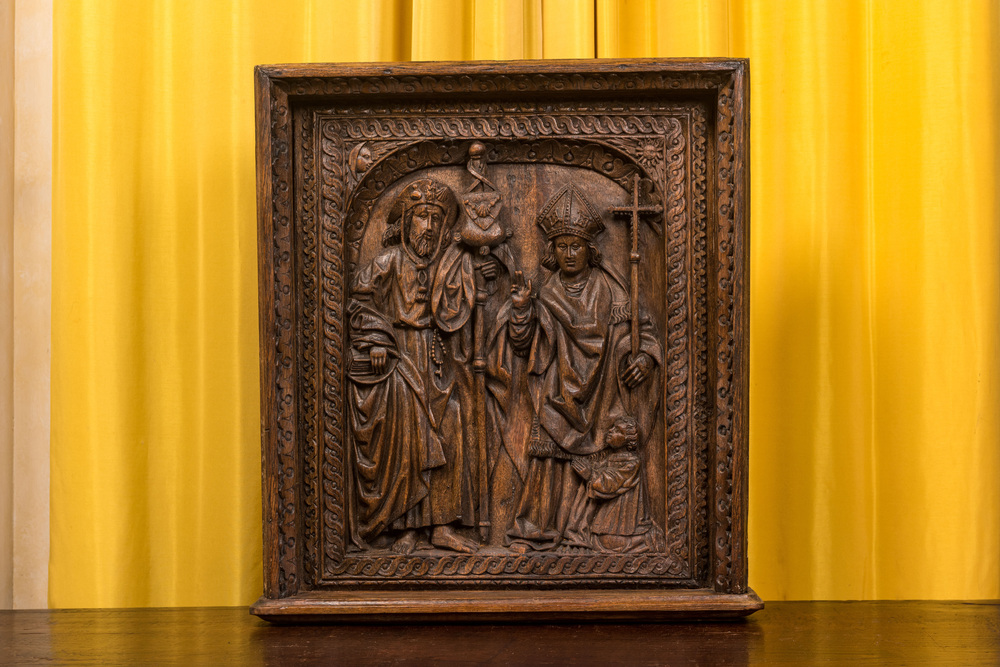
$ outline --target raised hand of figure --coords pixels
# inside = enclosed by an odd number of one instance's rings
[[[481,273],[486,280],[495,280],[500,274],[500,263],[495,257],[489,256],[476,267]]]
[[[387,348],[379,346],[372,346],[369,351],[372,368],[374,374],[381,374],[385,368],[388,356],[388,352]]]
[[[646,353],[640,352],[628,365],[621,374],[621,380],[628,389],[633,389],[643,383],[647,378],[654,364],[653,359]]]
[[[585,459],[581,458],[574,458],[571,463],[572,469],[584,479],[589,479],[592,472]]]
[[[511,299],[514,307],[522,310],[528,307],[531,302],[531,290],[532,286],[530,280],[525,281],[522,271],[515,271],[512,281],[511,290]]]

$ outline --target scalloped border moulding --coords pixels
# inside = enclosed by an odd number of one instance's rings
[[[264,594],[250,612],[273,622],[511,621],[720,619],[747,616],[764,605],[747,585],[749,105],[748,61],[735,59],[680,59],[280,65],[256,68],[256,122],[261,358]],[[494,163],[544,163],[597,171],[625,190],[645,178],[659,194],[664,293],[662,427],[666,546],[654,554],[503,552],[398,554],[351,549],[351,470],[347,460],[347,283],[381,194],[416,170],[463,167],[473,141],[484,147]]]

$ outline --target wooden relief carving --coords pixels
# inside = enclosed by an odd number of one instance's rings
[[[761,605],[746,585],[747,283],[746,63],[742,61],[584,61],[550,63],[258,67],[258,177],[261,241],[262,405],[265,520],[265,595],[252,611],[271,620],[481,618],[665,617],[675,615],[746,615]]]

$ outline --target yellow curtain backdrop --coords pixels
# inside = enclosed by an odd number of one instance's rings
[[[252,66],[261,63],[312,61],[708,56],[750,57],[752,76],[752,246],[750,583],[765,599],[1000,598],[1000,233],[1000,136],[1000,18],[996,2],[757,0],[486,0],[340,1],[66,0],[55,7],[52,421],[50,604],[55,607],[247,604],[261,592],[258,389]]]

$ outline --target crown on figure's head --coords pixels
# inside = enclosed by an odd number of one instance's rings
[[[449,187],[437,181],[430,179],[419,179],[406,186],[397,198],[396,202],[390,217],[394,219],[401,217],[406,211],[422,204],[439,206],[443,210],[446,220],[451,219],[457,211],[457,202],[453,193]]]
[[[573,185],[567,185],[551,198],[538,216],[537,222],[550,240],[562,235],[575,235],[592,242],[603,231],[605,227],[600,217],[586,199],[581,191]]]

